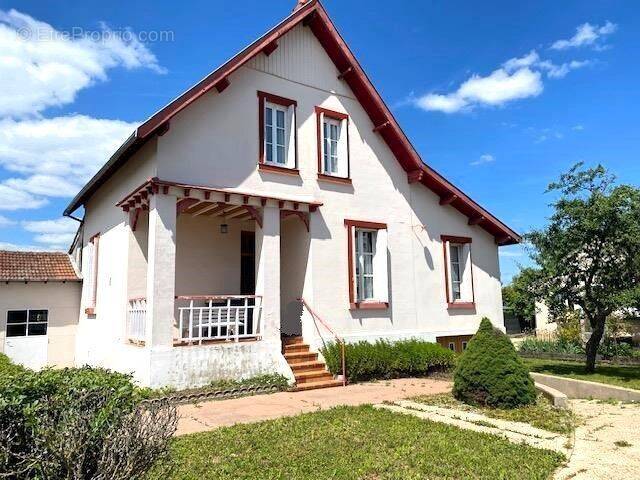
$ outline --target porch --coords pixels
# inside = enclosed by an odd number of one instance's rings
[[[128,234],[126,319],[123,331],[123,342],[147,351],[189,350],[196,360],[187,362],[186,368],[209,369],[210,380],[217,376],[245,376],[252,372],[238,371],[239,358],[229,359],[228,355],[248,355],[262,368],[273,371],[274,364],[281,364],[286,371],[286,362],[281,352],[281,334],[301,334],[300,319],[301,309],[293,305],[303,294],[310,242],[310,215],[320,205],[309,200],[268,197],[250,193],[150,180],[118,204],[125,213]],[[207,360],[208,368],[198,364],[204,357],[193,349],[224,357],[236,365],[230,372],[219,363]],[[257,359],[257,350],[262,355],[269,349],[270,362]],[[286,248],[290,243],[307,248]],[[214,362],[217,370],[211,378]]]

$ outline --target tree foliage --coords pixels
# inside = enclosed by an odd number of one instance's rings
[[[559,181],[550,184],[547,191],[560,194],[552,205],[554,212],[547,227],[528,233],[527,238],[533,248],[532,257],[537,264],[540,274],[537,285],[538,290],[556,311],[577,306],[581,308],[592,329],[592,334],[587,344],[587,370],[594,371],[596,353],[604,332],[607,316],[621,309],[640,307],[640,189],[629,185],[615,185],[615,178],[600,165],[594,168],[585,169],[579,162],[566,173],[561,175]]]
[[[536,294],[535,285],[538,274],[536,270],[532,268],[523,268],[519,273],[514,276],[510,284],[503,287],[502,291],[504,304],[507,309],[511,311],[518,320],[529,322],[535,317],[536,309],[535,311]]]

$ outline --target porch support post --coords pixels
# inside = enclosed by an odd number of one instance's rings
[[[177,228],[176,219],[176,197],[168,194],[156,194],[151,197],[149,210],[148,245],[146,333],[146,345],[153,347],[172,347],[173,343],[175,280],[176,235]]]
[[[280,278],[280,213],[279,208],[265,205],[263,215],[263,223],[261,228],[256,222],[256,295],[262,295],[262,337],[267,339],[280,341],[280,323],[281,319]]]

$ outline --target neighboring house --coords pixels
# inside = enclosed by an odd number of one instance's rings
[[[0,350],[14,361],[36,369],[49,365],[64,367],[74,365],[75,341],[75,333],[80,305],[81,281],[67,253],[0,251]]]
[[[461,350],[484,316],[503,329],[498,247],[520,242],[519,236],[423,162],[336,30],[319,1],[302,2],[282,22],[142,124],[66,208],[66,216],[84,206],[84,220],[70,252],[79,260],[84,281],[77,337],[76,364],[92,364],[132,373],[143,385],[184,387],[204,384],[214,379],[279,372],[309,388],[333,384],[314,351],[332,336],[317,317],[347,341],[418,337]]]

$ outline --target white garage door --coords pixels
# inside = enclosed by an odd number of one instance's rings
[[[47,364],[48,341],[47,335],[48,319],[48,310],[10,310],[7,314],[5,347],[4,352],[12,361],[33,369],[39,369],[43,367]]]

